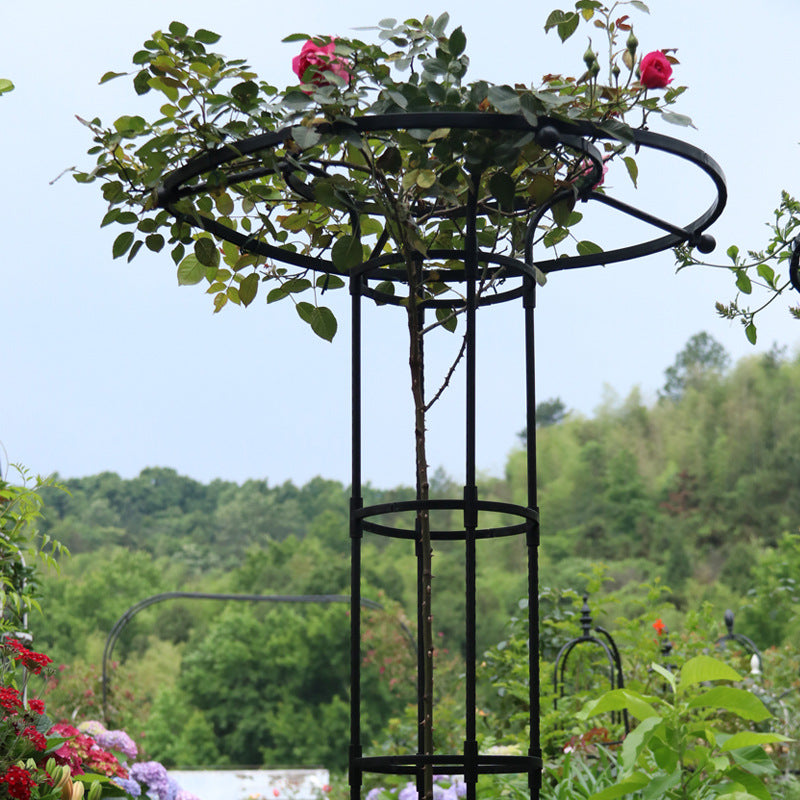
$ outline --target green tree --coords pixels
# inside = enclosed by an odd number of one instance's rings
[[[673,400],[680,398],[689,386],[698,388],[712,376],[721,376],[729,366],[730,358],[722,345],[706,332],[701,332],[692,336],[676,357],[675,362],[665,370],[665,382],[661,395]]]
[[[302,607],[283,605],[268,608],[226,607],[204,639],[193,646],[184,658],[179,688],[186,703],[200,710],[212,727],[221,756],[233,764],[254,765],[324,764],[341,770],[346,764],[346,751],[340,744],[347,739],[348,721],[348,652],[342,645],[349,633],[346,606]],[[376,735],[385,721],[390,702],[387,687],[372,680],[364,689],[366,735]]]

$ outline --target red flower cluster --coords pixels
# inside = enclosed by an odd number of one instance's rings
[[[9,795],[17,800],[29,800],[31,788],[37,785],[35,781],[27,770],[16,765],[9,767],[5,774],[0,777],[0,783],[6,783]]]
[[[660,618],[654,622],[652,626],[655,630],[658,636],[662,636],[666,629],[666,626]]]
[[[26,669],[35,674],[40,674],[43,668],[47,667],[52,661],[48,656],[28,649],[20,642],[15,639],[8,639],[5,644],[15,652],[14,659],[22,664]]]
[[[50,729],[50,735],[62,737],[70,737],[69,741],[61,745],[53,754],[59,763],[68,765],[72,774],[83,774],[86,769],[112,777],[128,778],[129,773],[119,762],[116,757],[99,746],[92,737],[81,732],[76,728],[66,723],[58,723]]]
[[[18,712],[22,707],[22,699],[17,689],[10,686],[0,686],[0,706],[10,712]]]
[[[45,750],[47,746],[47,740],[45,736],[33,726],[28,726],[23,730],[21,735],[32,743],[37,750]]]
[[[43,700],[37,699],[31,699],[28,703],[29,709],[38,714],[44,714],[45,710],[45,705]]]

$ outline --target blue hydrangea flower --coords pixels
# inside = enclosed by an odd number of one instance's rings
[[[128,734],[121,730],[108,730],[98,734],[95,738],[98,744],[103,748],[113,750],[121,754],[130,760],[134,760],[138,754],[138,749],[135,743]]]
[[[141,788],[137,780],[115,777],[112,782],[118,786],[130,796],[133,797],[140,797],[141,793]]]
[[[145,785],[148,791],[148,795],[156,800],[175,800],[176,789],[170,785],[170,780],[166,768],[157,761],[135,763],[130,770],[131,777],[141,784]]]
[[[416,786],[414,782],[409,781],[406,785],[400,792],[398,796],[398,800],[418,800],[418,795]]]

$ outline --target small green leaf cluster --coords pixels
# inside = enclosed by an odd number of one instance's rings
[[[0,607],[4,612],[0,621],[0,632],[7,631],[17,632],[25,630],[26,615],[31,610],[39,610],[38,600],[37,561],[47,567],[57,568],[57,556],[68,552],[62,544],[39,530],[38,523],[42,515],[43,502],[39,491],[46,487],[62,488],[52,478],[32,477],[22,465],[12,465],[20,477],[16,484],[0,479]]]
[[[725,251],[731,263],[725,265],[711,264],[697,257],[691,247],[676,248],[675,255],[679,270],[691,266],[710,266],[724,268],[731,271],[736,289],[736,296],[727,303],[716,302],[716,311],[722,318],[740,321],[749,342],[755,346],[757,339],[756,316],[792,288],[791,280],[777,271],[780,266],[788,268],[800,230],[800,203],[787,192],[782,191],[780,202],[773,215],[773,220],[767,224],[771,235],[763,250],[748,250],[744,256],[737,245],[732,245]],[[800,304],[788,307],[794,318],[800,319]],[[747,299],[755,294],[761,298],[755,306],[745,305]]]
[[[618,758],[618,774],[615,784],[593,795],[591,800],[609,800],[631,794],[645,798],[708,798],[728,795],[743,800],[748,797],[767,800],[770,796],[763,780],[764,775],[775,774],[776,769],[763,747],[786,740],[780,733],[752,731],[745,726],[771,718],[770,712],[751,691],[730,684],[741,680],[740,675],[728,665],[707,655],[700,655],[686,661],[677,673],[656,663],[651,666],[669,688],[669,696],[644,695],[631,689],[614,689],[587,704],[578,716],[585,720],[603,713],[626,710],[640,722],[625,738]],[[733,733],[726,719],[736,719]]]
[[[558,252],[572,238],[581,254],[602,252],[596,243],[576,239],[571,230],[582,218],[573,205],[586,191],[603,191],[594,165],[562,145],[543,146],[534,135],[540,118],[596,123],[607,161],[620,157],[634,185],[639,172],[633,155],[625,154],[631,137],[625,114],[640,109],[642,126],[652,112],[664,115],[684,88],[649,94],[636,79],[637,43],[627,16],[614,18],[620,5],[578,0],[575,12],[551,14],[546,25],[567,39],[583,21],[608,39],[608,78],[601,82],[595,59],[581,77],[546,74],[539,85],[494,85],[482,80],[467,82],[467,37],[460,26],[448,33],[449,15],[379,22],[376,42],[344,37],[333,39],[338,69],[307,69],[297,85],[280,90],[257,78],[244,61],[228,59],[208,49],[220,38],[204,28],[191,33],[180,21],[154,34],[134,56],[133,85],[136,94],[161,94],[160,117],[149,121],[138,115],[123,115],[108,129],[97,118],[85,123],[94,133],[94,169],[75,175],[82,182],[101,180],[109,209],[102,222],[126,227],[113,242],[112,255],[132,260],[143,247],[157,253],[169,244],[180,284],[204,284],[217,312],[229,303],[249,306],[265,282],[268,302],[290,298],[301,318],[326,340],[336,333],[336,318],[320,303],[323,292],[345,285],[341,278],[366,260],[386,257],[408,270],[409,297],[424,301],[450,293],[454,310],[462,300],[447,271],[463,268],[459,261],[439,260],[412,291],[413,273],[431,250],[462,251],[465,242],[464,211],[473,191],[478,200],[478,246],[485,252],[517,256],[522,250],[528,217],[560,191],[565,194],[542,226],[538,241]],[[439,128],[360,133],[353,121],[363,115],[454,111],[519,116],[531,127],[497,131]],[[159,194],[166,175],[224,146],[231,157],[164,209]],[[237,143],[258,134],[277,134],[263,150],[237,156]],[[212,237],[214,226],[238,232],[240,245],[217,245]],[[457,311],[438,311],[436,326],[456,328]],[[281,266],[259,253],[259,244],[281,249]],[[304,33],[287,37],[286,42],[312,41],[322,48],[332,37],[313,38]],[[396,281],[384,281],[376,289],[376,300],[394,295]],[[502,278],[492,271],[479,288],[485,293]],[[312,281],[308,262],[329,275]],[[116,79],[124,73],[108,72],[101,81]],[[193,233],[189,221],[211,233]],[[646,6],[636,0],[628,5],[646,12]]]

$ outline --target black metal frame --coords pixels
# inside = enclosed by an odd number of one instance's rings
[[[349,595],[271,595],[228,593],[212,593],[185,591],[170,591],[149,596],[132,605],[117,619],[107,636],[102,657],[102,704],[104,719],[108,717],[107,700],[109,682],[108,667],[116,642],[124,629],[136,614],[152,605],[169,600],[181,599],[250,602],[317,604],[350,603],[351,599]],[[360,602],[362,607],[371,609],[385,610],[381,603],[363,597]],[[401,622],[401,627],[408,638],[412,647],[416,650],[416,642],[407,627]]]
[[[478,777],[493,773],[527,774],[531,797],[539,797],[542,763],[538,735],[539,701],[538,647],[529,647],[530,748],[526,755],[516,756],[479,753],[476,728],[476,542],[499,536],[524,536],[528,553],[528,622],[531,643],[538,642],[538,554],[539,524],[536,477],[534,343],[535,286],[537,274],[637,259],[687,243],[709,253],[715,240],[703,232],[721,215],[727,195],[722,169],[709,156],[692,145],[645,130],[627,130],[619,135],[585,121],[569,122],[541,117],[534,125],[521,115],[445,111],[353,117],[345,123],[317,125],[319,131],[366,134],[401,130],[453,128],[529,133],[545,148],[563,147],[592,164],[586,176],[539,208],[529,219],[524,256],[485,252],[479,249],[476,228],[478,205],[474,192],[461,212],[467,236],[463,250],[434,250],[419,258],[423,281],[430,275],[424,260],[461,260],[464,269],[448,269],[447,281],[462,285],[466,303],[439,297],[419,303],[421,309],[457,308],[465,314],[465,485],[462,497],[443,500],[418,500],[364,507],[362,495],[362,404],[361,399],[362,301],[365,297],[390,305],[402,302],[392,295],[380,293],[371,282],[408,283],[401,253],[377,253],[348,274],[351,299],[352,432],[351,545],[351,707],[350,780],[352,800],[358,800],[365,773],[413,775],[422,794],[424,770],[464,775],[468,800],[476,798]],[[465,740],[463,752],[455,754],[423,754],[421,735],[417,752],[398,756],[364,756],[360,724],[361,668],[361,543],[365,532],[415,541],[419,533],[413,524],[405,528],[383,524],[379,518],[388,513],[459,509],[463,515],[463,531],[432,531],[431,540],[464,542],[466,619]],[[527,502],[525,506],[481,500],[476,478],[476,323],[480,307],[520,299],[524,324],[525,413],[529,440],[527,454]],[[225,185],[234,185],[281,172],[289,188],[308,200],[315,199],[296,174],[301,167],[287,162],[274,169],[251,164],[237,172],[236,160],[283,146],[291,137],[291,126],[218,148],[195,159],[167,176],[157,194],[158,204],[183,221],[237,245],[242,250],[294,266],[325,273],[344,275],[330,260],[287,251],[279,245],[247,236],[200,214],[182,213],[179,200]],[[704,214],[684,225],[676,225],[635,208],[593,188],[602,176],[602,156],[595,142],[623,139],[636,147],[661,151],[691,162],[709,177],[717,194]],[[652,225],[662,234],[637,244],[591,255],[534,261],[533,248],[538,226],[547,211],[559,200],[576,194],[579,201],[595,201]],[[516,523],[498,527],[480,526],[480,516],[487,512],[502,512],[516,518]],[[503,277],[503,285],[492,295],[479,295],[476,288],[480,267],[490,280]],[[420,552],[417,548],[418,588],[422,586]],[[422,720],[422,687],[418,686],[418,703]],[[214,172],[212,184],[202,178]],[[424,671],[420,655],[419,676]],[[221,166],[233,170],[222,174]]]
[[[558,709],[558,699],[565,696],[564,686],[566,670],[569,657],[577,645],[586,643],[598,646],[602,649],[607,660],[609,669],[608,675],[611,690],[624,688],[624,679],[620,654],[613,638],[607,630],[600,626],[593,626],[593,621],[588,603],[588,595],[584,594],[580,620],[581,628],[581,635],[570,640],[561,647],[555,659],[553,678],[554,699],[553,701],[554,709]],[[627,709],[623,709],[622,718],[625,734],[630,731]],[[612,711],[612,721],[617,724],[620,720],[618,713]],[[602,638],[592,635],[592,629],[596,633]]]

